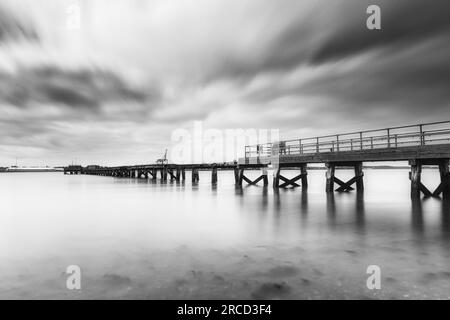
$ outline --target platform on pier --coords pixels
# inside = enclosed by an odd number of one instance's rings
[[[280,154],[275,156],[249,157],[240,160],[239,164],[244,165],[279,164],[284,167],[295,166],[305,163],[320,163],[337,162],[341,163],[350,162],[369,162],[392,161],[408,161],[412,159],[450,159],[450,144],[440,144],[438,145],[389,148],[361,150],[334,152],[332,151],[328,152],[301,154]]]

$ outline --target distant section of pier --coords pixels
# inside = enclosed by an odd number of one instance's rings
[[[234,170],[236,185],[241,186],[245,183],[252,185],[261,183],[267,187],[269,183],[267,173],[268,167],[274,169],[273,182],[273,188],[299,187],[308,188],[307,170],[309,164],[324,163],[327,169],[326,176],[326,192],[336,191],[340,192],[356,190],[361,193],[364,189],[363,176],[363,162],[392,161],[408,161],[411,169],[409,176],[411,183],[411,196],[416,199],[422,195],[428,196],[450,198],[450,175],[449,170],[450,148],[450,121],[429,123],[348,133],[301,139],[281,141],[276,143],[261,144],[245,147],[245,157],[236,162],[226,163],[198,164],[172,164],[161,161],[155,164],[110,167],[90,166],[69,166],[64,168],[64,174],[86,174],[116,177],[149,179],[174,180],[178,182],[186,181],[186,170],[191,171],[191,179],[194,184],[199,181],[199,170],[211,170],[211,183],[217,183],[217,170]],[[434,191],[430,191],[421,181],[422,167],[431,165],[439,167],[441,182]],[[336,168],[354,168],[355,176],[347,181],[343,181],[336,177]],[[291,179],[284,177],[281,173],[283,168],[298,168],[299,174]],[[247,169],[261,169],[261,175],[253,181],[244,174]]]

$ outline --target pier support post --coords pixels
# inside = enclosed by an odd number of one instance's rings
[[[274,177],[273,186],[275,188],[286,188],[290,186],[294,188],[296,187],[300,187],[300,184],[297,183],[297,181],[301,181],[301,183],[302,187],[306,188],[308,187],[307,176],[307,164],[299,164],[294,167],[295,166],[289,166],[285,168],[296,168],[300,167],[300,174],[292,178],[288,178],[281,175],[281,166],[276,169],[274,173]]]
[[[192,171],[192,182],[195,183],[199,182],[199,173],[197,168],[193,168]]]
[[[449,160],[443,160],[443,161],[439,166],[441,181],[442,190],[443,198],[446,199],[450,199],[450,181]]]
[[[162,180],[163,181],[167,181],[167,167],[163,167],[161,170]]]
[[[218,179],[217,176],[217,167],[213,167],[211,173],[212,173],[211,180],[212,184],[217,184]]]
[[[268,185],[268,172],[266,167],[265,167],[261,169],[261,174],[263,178],[263,184],[266,188]]]
[[[170,181],[173,181],[175,178],[176,180],[176,178],[174,174],[173,169],[169,168],[171,169],[168,169],[168,173],[170,176]]]
[[[449,163],[448,159],[423,159],[417,160],[410,160],[409,163],[411,166],[411,170],[409,174],[409,177],[411,181],[411,197],[414,199],[420,198],[421,192],[427,197],[439,197],[442,192],[444,198],[448,198],[450,191],[449,192],[450,184],[450,177],[448,165]],[[436,165],[439,167],[440,175],[441,180],[439,186],[432,192],[421,182],[421,178],[422,168],[423,165]]]
[[[180,180],[181,173],[181,169],[179,168],[177,168],[176,171],[176,181],[179,182]]]
[[[244,170],[242,167],[240,170],[239,168],[239,172],[238,185],[241,186],[242,186],[244,178]]]
[[[185,168],[182,168],[181,171],[181,177],[182,181],[185,181],[186,176],[185,173]]]
[[[234,169],[235,185],[239,185],[239,180],[240,182],[239,175],[239,168],[236,166]]]
[[[307,168],[307,164],[302,164],[300,168],[301,176],[302,174],[301,182],[303,189],[307,189],[308,187]]]
[[[326,191],[329,192],[337,191],[340,192],[345,192],[355,190],[352,186],[353,184],[357,184],[356,185],[357,192],[361,192],[364,190],[363,177],[364,175],[363,170],[363,166],[362,162],[340,162],[336,163],[326,163],[327,170],[326,175]],[[339,179],[335,176],[336,172],[336,168],[339,166],[346,167],[350,166],[354,167],[355,176],[346,182]],[[334,183],[336,183],[340,186],[335,190],[334,189]]]
[[[334,192],[334,188],[335,170],[336,166],[332,163],[326,163],[327,170],[326,175],[326,192]]]
[[[422,183],[421,182],[422,164],[418,161],[412,160],[414,161],[410,161],[411,168],[411,172],[409,173],[411,182],[411,198],[416,199],[416,198],[420,198],[421,191],[421,187]],[[428,193],[431,195],[431,192]]]
[[[356,188],[358,192],[364,191],[364,186],[363,177],[364,175],[363,170],[363,166],[362,162],[359,162],[354,165],[355,176],[356,178]]]
[[[273,178],[273,188],[279,188],[280,173],[281,169],[280,167],[276,168],[275,167]]]

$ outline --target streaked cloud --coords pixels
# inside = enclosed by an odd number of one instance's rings
[[[0,44],[3,42],[12,42],[21,40],[36,41],[38,40],[38,36],[35,30],[24,21],[5,8],[0,4]]]
[[[50,66],[41,66],[33,68],[19,68],[14,74],[6,73],[0,74],[0,98],[3,99],[3,103],[13,105],[19,107],[26,107],[32,104],[43,104],[58,105],[73,108],[78,108],[82,112],[94,112],[99,111],[100,107],[105,104],[131,101],[134,102],[144,104],[149,101],[156,101],[158,97],[158,92],[149,90],[147,91],[132,88],[116,75],[110,71],[78,69],[76,70],[65,70],[58,67]]]

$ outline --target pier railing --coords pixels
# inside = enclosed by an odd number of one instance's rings
[[[442,121],[422,124],[363,131],[341,134],[314,137],[310,138],[281,141],[276,143],[270,143],[254,145],[245,147],[245,158],[258,157],[264,157],[284,155],[295,155],[325,153],[352,152],[378,149],[412,147],[418,147],[430,145],[445,144],[450,143],[450,121]]]

